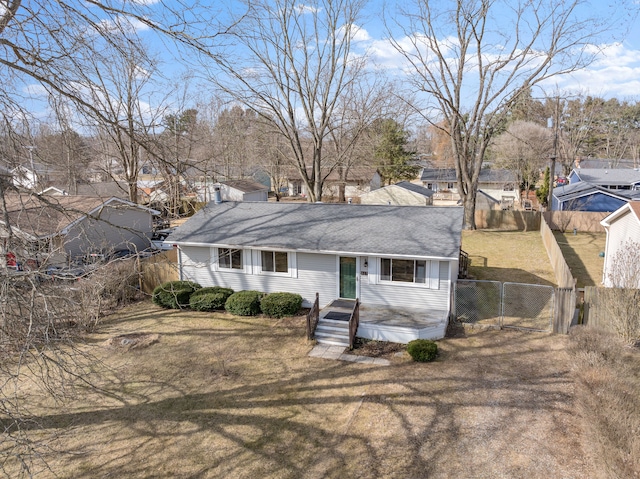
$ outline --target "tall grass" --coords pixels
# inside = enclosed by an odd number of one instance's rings
[[[639,398],[640,386],[640,350],[627,345],[611,333],[585,328],[574,328],[571,333],[570,344],[568,351],[571,357],[571,363],[577,379],[576,398],[576,406],[585,423],[586,436],[585,447],[591,451],[591,456],[597,468],[604,473],[601,477],[614,478],[625,478],[640,477],[640,402]]]

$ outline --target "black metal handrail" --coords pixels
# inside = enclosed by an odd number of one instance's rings
[[[464,250],[460,249],[459,264],[459,278],[467,278],[468,274],[469,260],[469,255]]]
[[[319,321],[319,293],[316,293],[316,298],[310,310],[307,314],[306,322],[307,328],[307,339],[310,340],[314,339],[315,331]]]
[[[359,306],[360,304],[358,299],[356,298],[355,304],[350,316],[349,323],[349,348],[352,350],[354,347],[355,339],[357,331],[359,324]]]

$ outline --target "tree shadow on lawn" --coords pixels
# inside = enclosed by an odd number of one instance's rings
[[[590,268],[583,260],[583,256],[593,255],[597,255],[604,250],[605,245],[602,245],[602,234],[592,234],[581,232],[579,238],[581,244],[572,244],[573,237],[569,238],[567,234],[559,232],[554,232],[554,234],[568,266],[577,282],[577,287],[581,288],[587,286],[599,286],[601,283],[601,278],[604,261],[599,256],[592,258],[592,264]],[[579,251],[573,246],[583,246],[588,245],[587,251]],[[592,276],[592,271],[597,276]],[[594,267],[597,271],[593,271]]]
[[[404,362],[386,368],[305,357],[283,357],[285,374],[267,375],[251,370],[249,363],[237,363],[235,376],[224,378],[219,375],[201,383],[200,388],[183,388],[179,395],[173,383],[159,381],[151,395],[124,396],[125,404],[115,407],[33,416],[33,430],[68,430],[79,440],[72,455],[64,456],[64,469],[76,477],[107,476],[111,474],[135,476],[160,475],[190,477],[408,477],[426,477],[438,471],[453,454],[459,461],[496,435],[515,445],[533,424],[518,419],[532,410],[550,417],[571,414],[568,371],[562,365],[539,360],[550,351],[543,335],[494,331],[474,333],[465,338],[440,341],[441,355],[436,363],[423,364]],[[113,385],[115,394],[134,387],[135,379],[124,375]],[[279,361],[277,357],[255,353],[245,361]],[[197,369],[211,367],[195,360],[186,374],[197,374]],[[158,398],[167,390],[172,396]],[[506,450],[496,450],[496,459]],[[167,358],[182,362],[185,358]]]
[[[505,282],[509,282],[542,285],[555,286],[555,283],[549,281],[541,277],[523,269],[473,266],[473,263],[469,268],[469,279],[485,280]]]

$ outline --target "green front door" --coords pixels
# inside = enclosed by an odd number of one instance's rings
[[[339,264],[339,285],[340,289],[339,294],[341,298],[350,299],[356,299],[356,257],[340,257]]]

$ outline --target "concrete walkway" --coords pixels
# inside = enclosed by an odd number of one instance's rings
[[[354,362],[362,364],[373,364],[381,366],[387,366],[391,364],[388,360],[380,358],[374,358],[370,357],[353,355],[344,353],[345,347],[343,346],[338,346],[318,344],[310,352],[308,356],[326,359],[338,360]]]

